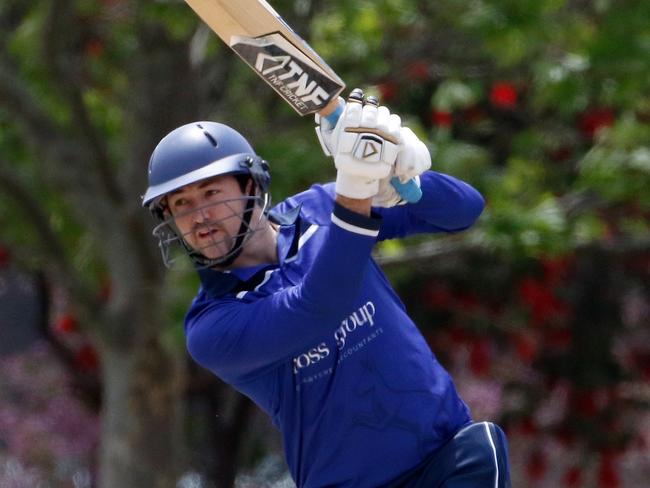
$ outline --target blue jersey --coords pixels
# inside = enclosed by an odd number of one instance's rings
[[[483,210],[484,200],[474,188],[452,177],[431,171],[421,177],[423,196],[419,203],[376,209],[371,217],[362,216],[334,203],[334,185],[318,185],[279,204],[271,214],[280,225],[277,244],[279,263],[238,269],[223,273],[212,270],[200,271],[202,285],[186,317],[187,346],[192,358],[254,401],[282,432],[286,460],[297,487],[379,487],[417,465],[471,420],[468,409],[458,395],[451,378],[437,360],[379,267],[370,255],[376,241],[426,232],[456,232],[471,226]]]

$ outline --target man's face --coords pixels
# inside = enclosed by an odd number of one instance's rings
[[[211,178],[185,186],[167,196],[167,204],[180,235],[190,247],[199,252],[210,259],[218,259],[230,251],[239,232],[246,203],[238,182],[235,177],[228,175]]]

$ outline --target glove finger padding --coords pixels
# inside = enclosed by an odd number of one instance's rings
[[[341,129],[344,125],[348,128],[352,127],[353,128],[359,127],[359,123],[361,122],[362,110],[363,106],[359,103],[348,103],[345,108],[331,136],[330,149],[332,156],[336,157],[338,153],[343,152],[347,153],[352,151],[355,140],[354,138],[344,137],[344,134]]]
[[[412,130],[406,127],[402,127],[400,133],[400,142],[399,153],[396,159],[395,168],[395,174],[400,180],[403,183],[416,176],[420,175],[431,167],[431,157],[428,149],[424,143],[414,134]]]
[[[406,203],[399,193],[391,183],[391,179],[396,176],[403,184],[412,179],[420,187],[420,182],[419,175],[428,170],[431,166],[431,159],[429,151],[427,147],[415,134],[411,129],[404,127],[400,127],[401,120],[398,120],[393,123],[393,127],[399,127],[399,138],[400,142],[395,165],[390,174],[379,182],[378,191],[372,201],[373,206],[384,207],[390,207]]]
[[[332,138],[336,123],[340,116],[332,118],[318,114],[318,112],[315,116],[315,122],[316,124],[315,131],[320,144],[323,151],[326,156],[333,156],[332,147]],[[339,107],[333,112],[337,113],[339,109],[342,112],[345,106],[345,102],[342,97],[338,97],[338,103]]]
[[[363,105],[362,112],[361,121],[359,126],[369,128],[378,128],[378,106],[373,104],[368,103]]]
[[[387,107],[381,106],[378,110],[377,130],[400,142],[401,135],[400,133],[401,127],[401,119],[398,115],[390,113]]]
[[[363,199],[372,197],[377,194],[379,182],[391,174],[399,151],[399,129],[387,108],[378,106],[374,103],[363,103],[358,99],[350,99],[347,104],[332,134],[330,148],[338,171],[336,186],[337,193],[350,198]]]

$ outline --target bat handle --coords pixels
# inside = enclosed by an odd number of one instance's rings
[[[403,200],[409,203],[416,203],[422,198],[422,191],[420,187],[413,178],[404,183],[401,182],[399,178],[395,176],[391,180],[391,184],[395,189]],[[340,98],[332,101],[320,112],[320,115],[325,118],[330,125],[334,127],[338,121],[342,113],[345,106],[344,100]]]

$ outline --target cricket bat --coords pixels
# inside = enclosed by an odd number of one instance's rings
[[[338,97],[345,87],[344,82],[327,64],[282,18],[266,0],[185,0],[204,22],[301,116],[317,113],[335,125],[342,111]],[[417,202],[421,196],[421,190],[414,180],[403,183],[396,177],[390,181],[402,198],[408,202]]]

